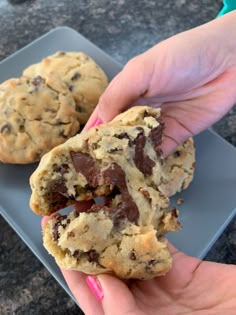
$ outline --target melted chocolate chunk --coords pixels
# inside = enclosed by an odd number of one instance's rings
[[[161,144],[163,139],[163,135],[164,123],[159,121],[159,126],[156,126],[158,127],[152,129],[149,135],[150,138],[152,142],[153,147],[156,153],[158,158],[160,158],[160,153],[162,152],[159,147]]]
[[[32,84],[36,86],[38,86],[45,82],[45,81],[41,76],[37,76],[32,79]]]
[[[60,193],[62,195],[68,198],[67,188],[66,187],[64,183],[65,182],[59,181],[57,182],[55,182],[52,186],[51,191],[54,192]]]
[[[80,73],[76,72],[71,78],[72,81],[78,80],[81,76]]]
[[[92,187],[97,187],[98,183],[98,179],[99,171],[96,167],[94,159],[89,155],[85,153],[71,151],[70,153],[72,161],[76,171],[79,172],[84,175],[88,182]]]
[[[109,210],[109,214],[113,221],[114,226],[119,227],[120,225],[120,221],[126,218],[131,222],[138,224],[137,223],[139,217],[139,213],[138,208],[129,193],[127,187],[125,178],[125,174],[121,167],[114,163],[103,172],[104,179],[104,183],[109,185],[114,188],[118,188],[121,194],[121,198],[122,202],[115,207],[113,207]]]
[[[151,266],[152,266],[158,263],[158,261],[154,259],[153,259],[149,261],[148,260],[148,265]]]
[[[68,204],[68,198],[67,198],[60,193],[58,192],[53,192],[53,191],[47,194],[48,201],[49,199],[50,207],[54,210],[52,211],[56,211],[66,207]]]
[[[144,134],[144,132],[142,128],[139,128],[140,132],[134,141],[135,147],[135,152],[134,161],[137,168],[146,176],[148,176],[152,175],[152,169],[155,165],[155,163],[149,156],[145,155],[144,150],[144,149],[146,142],[146,138]]]
[[[6,123],[7,124],[2,125],[0,129],[0,133],[10,133],[11,129],[11,128],[10,124]]]
[[[50,191],[47,195],[49,202],[54,211],[56,211],[63,208],[68,205],[68,199],[70,200],[74,200],[74,196],[69,196],[68,193],[67,188],[63,180],[63,175],[68,172],[68,165],[64,164],[60,165],[53,164],[53,171],[58,172],[62,175],[62,179],[52,181]]]

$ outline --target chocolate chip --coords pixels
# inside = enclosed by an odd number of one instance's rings
[[[59,174],[63,175],[69,172],[69,166],[66,164],[64,163],[60,165],[56,164],[53,164],[53,171],[56,172],[61,173]]]
[[[184,198],[178,198],[177,203],[176,201],[177,205],[182,205],[184,202]]]
[[[79,250],[75,250],[72,256],[78,259],[79,258],[81,257],[82,252]]]
[[[176,218],[180,217],[179,216],[179,211],[175,208],[174,207],[171,211],[171,215],[172,215]]]
[[[80,73],[76,72],[71,78],[72,81],[78,80],[81,76]]]
[[[58,240],[60,236],[58,231],[58,227],[59,226],[55,225],[53,231],[53,240],[56,241]]]
[[[67,234],[67,236],[68,238],[76,236],[74,235],[76,234],[72,231],[69,231]]]
[[[161,148],[156,148],[156,152],[157,158],[158,156],[163,164],[164,155],[163,157],[163,152]]]
[[[84,112],[85,111],[83,107],[79,104],[76,103],[76,111],[80,113]]]
[[[35,159],[34,157],[35,161],[39,161],[41,159],[42,155],[42,151],[38,150],[40,151],[35,152]]]
[[[74,88],[74,86],[73,85],[69,85],[68,88],[70,92],[72,92]]]
[[[151,202],[152,201],[152,197],[151,199],[149,192],[141,187],[140,189],[139,187],[139,190],[148,201]]]
[[[38,86],[45,82],[45,81],[41,76],[37,76],[32,79],[32,84],[36,86]]]
[[[148,261],[148,266],[152,267],[153,266],[154,266],[159,263],[161,262],[161,260],[153,259],[152,259]]]
[[[66,52],[62,51],[60,51],[56,54],[59,56],[63,56],[66,55]]]
[[[150,115],[145,109],[143,116],[143,118],[150,117]]]
[[[136,259],[136,255],[134,251],[131,251],[129,255],[129,257],[130,259],[135,261]]]
[[[175,158],[182,156],[181,155],[180,150],[179,152],[178,150],[174,152],[173,155]]]
[[[24,125],[20,125],[19,127],[19,131],[20,133],[24,133],[25,132],[25,128]]]
[[[79,152],[75,152],[71,151],[70,153],[73,165],[74,165],[76,171],[79,172],[84,175],[88,182],[92,187],[97,187],[98,183],[98,179],[99,171],[96,167],[96,164],[94,159],[88,154]]]
[[[87,252],[88,256],[88,261],[91,262],[98,262],[99,254],[95,251],[97,250],[91,250]]]
[[[161,259],[152,259],[148,261],[146,267],[145,265],[145,270],[148,272],[152,272],[153,267],[157,264],[163,263],[163,260]]]
[[[119,139],[128,139],[129,141],[128,140],[128,145],[131,146],[132,144],[132,142],[128,134],[124,132],[125,133],[117,134],[116,134],[113,136]]]
[[[110,148],[112,149],[108,149],[107,153],[108,152],[109,153],[113,153],[120,152],[123,150],[120,148]]]
[[[146,142],[146,138],[144,134],[144,130],[143,129],[139,127],[139,130],[140,132],[134,141],[135,146],[135,150],[134,161],[136,166],[145,176],[149,176],[152,175],[152,169],[155,165],[155,163],[149,156],[145,155],[144,150],[144,149]]]
[[[113,207],[109,210],[109,214],[113,221],[114,226],[119,227],[121,222],[120,221],[126,218],[131,222],[138,224],[137,223],[139,217],[139,213],[138,208],[136,204],[130,195],[127,187],[126,182],[125,174],[121,167],[114,163],[103,172],[103,177],[104,183],[109,185],[114,188],[119,190],[121,194],[121,202],[117,206]]]
[[[5,133],[4,134],[9,133],[10,133],[11,129],[11,128],[10,124],[6,123],[7,124],[2,125],[0,129],[0,133],[3,133],[1,134]]]
[[[61,225],[64,229],[66,225],[64,224],[62,224],[62,222],[66,217],[67,216],[63,216],[59,214],[58,214],[55,216],[56,222],[54,225],[53,232],[53,237],[54,241],[57,241],[58,240],[60,236],[59,232],[59,228]]]
[[[163,136],[164,123],[160,121],[158,121],[160,125],[154,128],[150,131],[149,136],[151,140],[152,144],[158,158],[160,158],[160,150],[159,146],[160,146],[162,142]]]

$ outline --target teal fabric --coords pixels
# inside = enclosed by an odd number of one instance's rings
[[[223,3],[224,4],[222,9],[217,16],[218,17],[223,15],[231,11],[236,10],[236,0],[224,0]]]

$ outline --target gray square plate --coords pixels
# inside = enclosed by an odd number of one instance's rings
[[[208,130],[195,138],[197,154],[195,178],[189,189],[176,196],[172,200],[173,206],[181,194],[185,201],[179,208],[181,211],[180,220],[183,226],[182,231],[168,236],[174,245],[187,254],[203,258],[212,245],[235,214],[236,200],[236,149],[214,133]],[[29,208],[28,202],[31,193],[29,185],[29,177],[38,165],[9,165],[0,163],[0,213],[18,234],[73,299],[74,299],[53,259],[46,251],[42,245],[41,228],[40,224],[41,218],[33,213]],[[17,52],[0,63],[0,82],[12,77],[20,76],[22,71],[26,66],[38,62],[44,57],[54,53],[59,50],[72,51],[83,51],[92,57],[105,71],[110,80],[121,70],[122,66],[74,30],[67,27],[58,27]]]

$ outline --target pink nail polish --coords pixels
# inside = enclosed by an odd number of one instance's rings
[[[87,276],[86,278],[86,282],[88,286],[97,299],[97,300],[101,302],[104,296],[101,285],[100,284],[100,283],[96,277],[92,276]]]
[[[92,127],[98,126],[99,125],[103,123],[103,121],[98,117],[94,122],[92,125]]]

